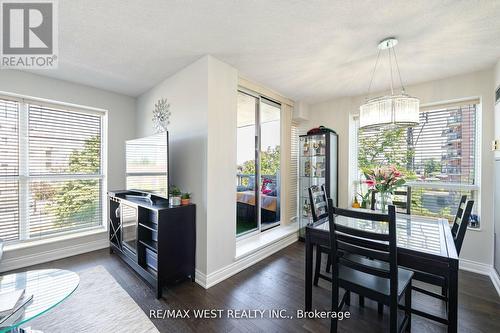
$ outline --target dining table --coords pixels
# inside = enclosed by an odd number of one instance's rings
[[[447,295],[448,299],[447,306],[447,318],[442,318],[441,322],[448,325],[448,332],[457,332],[458,327],[458,277],[459,261],[450,227],[447,219],[397,213],[396,218],[397,248],[397,255],[398,265],[417,271],[433,274],[439,277],[446,278],[448,282]],[[305,311],[312,311],[313,265],[313,250],[315,246],[330,247],[329,225],[328,217],[306,226],[305,237],[305,260],[306,264],[305,275]],[[388,233],[388,223],[358,219],[342,216],[335,216],[335,223],[348,227],[376,233]],[[411,311],[418,314],[423,312],[416,310]]]

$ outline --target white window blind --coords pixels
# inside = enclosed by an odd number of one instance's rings
[[[394,164],[414,177],[407,182],[412,188],[412,213],[422,215],[447,217],[451,220],[456,212],[461,195],[467,195],[469,199],[477,199],[478,185],[476,180],[477,150],[477,105],[475,100],[461,103],[429,107],[421,109],[419,126],[408,129],[358,130],[358,165],[362,176],[362,169],[379,164]]]
[[[104,174],[102,168],[102,134],[103,114],[93,112],[65,110],[22,101],[17,102],[0,100],[0,123],[2,130],[0,136],[2,141],[0,161],[0,237],[9,241],[26,240],[60,234],[66,232],[86,229],[102,225],[103,219],[102,198]]]
[[[19,122],[18,118],[19,110],[19,106],[18,102],[4,99],[0,99],[0,238],[9,241],[19,239],[19,204],[18,200],[19,192]]]
[[[30,177],[29,188],[29,237],[34,237],[97,226],[102,223],[101,180],[101,117],[98,115],[58,110],[38,105],[29,104],[28,108],[29,116],[29,173]]]
[[[289,216],[294,219],[298,214],[297,210],[298,206],[298,167],[299,145],[299,141],[298,124],[292,121],[291,128],[291,140],[290,145],[291,149],[290,172],[289,181],[290,185],[289,202]]]

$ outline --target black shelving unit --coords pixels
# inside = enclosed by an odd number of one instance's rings
[[[309,201],[308,188],[314,185],[324,185],[329,197],[331,197],[335,205],[338,205],[338,135],[332,131],[325,130],[319,133],[308,135],[301,135],[299,138],[299,238],[304,241],[306,225],[312,222],[312,218]]]
[[[195,204],[173,207],[168,205],[168,200],[159,196],[151,195],[151,200],[147,197],[148,193],[136,191],[114,191],[108,192],[109,212],[109,225],[110,247],[111,252],[117,254],[145,280],[155,289],[157,299],[162,297],[162,287],[190,278],[193,282],[195,278],[195,259],[196,227]]]

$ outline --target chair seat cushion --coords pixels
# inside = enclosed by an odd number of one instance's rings
[[[390,280],[385,278],[379,277],[352,269],[341,264],[339,264],[339,277],[341,286],[348,284],[355,285],[364,289],[370,290],[376,293],[388,296],[390,295]],[[388,269],[388,263],[363,257],[358,255],[346,254],[343,258],[376,268]],[[401,297],[413,276],[413,272],[403,268],[398,268],[398,297]]]

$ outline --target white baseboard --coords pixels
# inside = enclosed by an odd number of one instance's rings
[[[78,244],[35,253],[19,257],[10,258],[2,260],[0,267],[0,272],[4,272],[22,268],[68,257],[93,251],[109,247],[109,239],[101,239]]]
[[[483,275],[489,275],[491,270],[492,266],[487,264],[477,262],[465,259],[459,259],[459,269]]]
[[[490,275],[489,275],[492,282],[494,286],[497,291],[497,292],[500,297],[500,278],[498,274],[494,268],[492,266],[491,272],[490,270]]]
[[[227,266],[207,275],[197,270],[195,280],[198,284],[207,289],[232,276],[264,259],[282,249],[290,245],[298,240],[298,234],[295,232],[257,251],[238,260]]]
[[[486,264],[473,261],[465,259],[460,259],[459,264],[459,269],[483,275],[489,276],[491,281],[493,284],[499,296],[500,296],[500,280],[498,275],[493,266]]]

